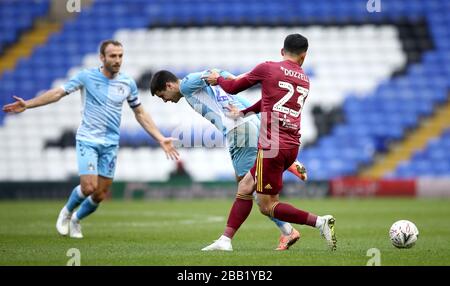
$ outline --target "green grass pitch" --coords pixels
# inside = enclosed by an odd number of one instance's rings
[[[55,228],[55,221],[63,202],[45,201],[0,201],[0,265],[65,265],[70,258],[66,254],[70,248],[79,248],[81,265],[174,265],[181,266],[204,265],[356,265],[364,266],[370,258],[366,255],[369,248],[379,248],[381,255],[381,265],[450,265],[450,200],[402,199],[326,199],[306,200],[292,199],[286,200],[298,207],[319,214],[333,214],[336,218],[336,230],[338,242],[338,251],[330,252],[317,230],[306,226],[295,226],[302,232],[302,238],[289,251],[281,252],[274,251],[279,237],[279,231],[273,223],[259,213],[255,204],[251,214],[233,240],[234,252],[203,252],[199,250],[209,244],[222,233],[232,200],[201,200],[130,201],[108,201],[102,204],[96,213],[82,222],[85,239],[77,240],[59,236]],[[389,243],[388,231],[392,223],[400,219],[408,219],[416,224],[420,232],[419,240],[412,249],[396,249]]]

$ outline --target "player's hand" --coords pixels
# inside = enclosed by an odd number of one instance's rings
[[[174,140],[178,140],[178,139],[171,137],[165,138],[159,142],[161,146],[166,154],[167,159],[175,160],[179,160],[180,156],[178,152],[174,146],[173,143]]]
[[[223,107],[228,111],[224,113],[226,116],[232,119],[236,119],[240,117],[243,117],[243,115],[238,108],[234,105],[230,103],[229,102],[228,107]]]
[[[9,104],[3,106],[3,110],[4,112],[13,113],[19,113],[24,111],[28,108],[27,107],[26,103],[22,98],[15,96],[12,97],[16,100],[16,102]]]
[[[210,85],[214,86],[217,85],[217,80],[220,76],[220,74],[215,70],[211,70],[211,71],[206,77],[206,75],[202,78],[205,79]]]

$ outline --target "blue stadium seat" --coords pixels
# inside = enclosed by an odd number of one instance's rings
[[[7,1],[0,1],[0,54],[4,51],[6,47],[16,42],[21,34],[25,31],[31,28],[36,18],[44,15],[49,11],[50,1],[48,0],[37,0],[33,1],[25,0],[19,0],[11,1],[5,0]]]
[[[450,153],[447,151],[450,150],[450,128],[448,128],[439,137],[429,141],[427,145],[423,150],[419,150],[415,152],[409,161],[404,162],[396,169],[394,174],[400,177],[424,175],[429,176],[450,176]]]

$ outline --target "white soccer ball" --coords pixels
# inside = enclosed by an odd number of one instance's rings
[[[393,245],[398,248],[410,248],[414,246],[419,236],[419,232],[415,224],[410,221],[406,220],[399,220],[394,223],[391,227],[389,233],[390,239]]]

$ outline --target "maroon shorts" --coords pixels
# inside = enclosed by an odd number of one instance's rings
[[[263,156],[268,152],[273,153],[273,150],[268,151],[259,149],[256,161],[254,165],[250,170],[251,174],[256,181],[256,191],[263,194],[276,195],[281,191],[283,184],[282,178],[283,176],[283,172],[291,166],[295,161],[297,157],[299,148],[297,147],[290,149],[279,149],[277,156]]]

